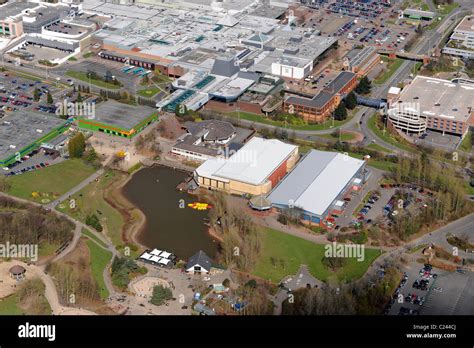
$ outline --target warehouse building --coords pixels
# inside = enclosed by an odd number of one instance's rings
[[[62,119],[52,116],[29,111],[22,111],[6,114],[1,118],[0,125],[0,167],[6,167],[41,147],[41,145],[55,139],[67,130],[69,123]]]
[[[229,157],[209,159],[196,169],[194,175],[196,181],[200,187],[212,190],[218,190],[234,194],[240,194],[259,195],[267,193],[280,181],[295,164],[298,159],[298,147],[275,139],[266,139],[254,137],[241,148]]]
[[[356,73],[361,77],[365,75],[374,67],[380,62],[380,58],[375,48],[371,46],[367,46],[362,48],[355,48],[346,54],[344,58],[344,66],[346,70]]]
[[[398,97],[393,95],[395,89],[390,97],[391,102],[387,112],[388,122],[396,128],[406,133],[422,134],[428,129],[445,133],[457,135],[463,137],[467,133],[472,121],[474,102],[474,87],[470,84],[462,82],[454,82],[430,77],[420,76],[416,76],[414,80],[407,86],[400,91]]]
[[[301,116],[305,121],[313,123],[321,123],[328,119],[331,114],[337,107],[344,96],[355,88],[357,84],[357,74],[349,71],[343,71],[325,88],[318,94],[312,98],[308,98],[299,96],[290,96],[284,101],[283,106],[285,112],[292,113]]]
[[[306,154],[289,174],[275,187],[267,197],[274,209],[281,210],[296,208],[300,210],[303,221],[309,224],[331,227],[330,223],[325,219],[333,213],[341,214],[344,204],[343,198],[353,190],[359,190],[367,177],[365,162],[340,153],[312,150]]]
[[[96,105],[95,118],[80,118],[78,121],[78,126],[83,129],[100,132],[116,136],[119,136],[131,139],[143,130],[150,124],[158,119],[158,114],[155,109],[144,106],[137,106],[125,104],[112,100],[107,101]]]

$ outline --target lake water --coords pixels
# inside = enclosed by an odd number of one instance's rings
[[[145,168],[134,174],[133,178],[123,187],[123,194],[128,200],[143,212],[146,217],[146,225],[137,238],[140,243],[150,248],[156,248],[174,253],[180,258],[185,260],[198,251],[203,249],[212,259],[215,255],[218,245],[207,232],[207,226],[203,223],[207,216],[207,211],[198,211],[188,207],[187,204],[198,200],[187,193],[182,193],[176,190],[176,186],[186,178],[187,174],[167,167],[156,166],[151,168]],[[180,208],[180,199],[185,200],[185,208]]]

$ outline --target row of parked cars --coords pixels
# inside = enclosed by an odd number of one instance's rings
[[[376,193],[372,194],[366,204],[362,207],[358,213],[358,217],[362,217],[362,221],[363,220],[365,215],[371,210],[376,201],[378,201],[380,198]]]
[[[7,176],[12,176],[21,174],[32,171],[37,169],[41,169],[46,167],[49,166],[49,163],[41,162],[41,163],[34,165],[25,167],[20,170],[12,171],[4,175]]]
[[[408,276],[406,272],[405,272],[403,277],[394,293],[389,302],[385,307],[383,314],[388,315],[393,305],[398,299],[402,291],[408,280]]]

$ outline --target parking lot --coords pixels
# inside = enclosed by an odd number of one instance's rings
[[[37,80],[30,79],[18,76],[10,72],[4,72],[0,74],[0,109],[7,112],[23,110],[33,110],[53,114],[55,113],[55,109],[54,105],[48,105],[46,98],[48,91],[53,97],[53,101],[56,94],[65,91],[59,87]],[[37,103],[33,98],[35,89],[39,90],[40,99]]]
[[[406,282],[402,280],[400,286],[395,293],[387,309],[386,314],[393,315],[470,315],[474,314],[474,293],[473,289],[474,281],[474,274],[471,272],[462,273],[454,272],[450,272],[434,268],[431,271],[420,274],[424,266],[416,262],[412,261],[404,269]],[[423,279],[427,286],[423,288],[414,288],[415,281],[418,285]]]
[[[448,151],[451,150],[455,150],[461,142],[461,137],[457,135],[445,134],[444,135],[440,132],[428,130],[423,134],[426,134],[421,136],[411,135],[414,139],[414,143],[424,145],[426,146],[441,147]]]
[[[358,45],[362,44],[390,50],[400,50],[404,49],[405,44],[413,38],[415,34],[416,24],[404,19],[399,19],[399,7],[397,2],[391,6],[386,6],[380,1],[371,0],[365,3],[361,2],[350,2],[338,1],[320,2],[319,7],[313,3],[313,7],[318,7],[323,11],[314,11],[314,15],[309,18],[303,26],[314,28],[320,30],[322,35],[326,35],[340,37],[341,44],[346,40],[348,44]]]

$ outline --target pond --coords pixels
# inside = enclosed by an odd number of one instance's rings
[[[174,253],[180,258],[185,260],[198,251],[203,250],[210,258],[214,258],[219,244],[207,233],[208,229],[204,222],[208,215],[206,211],[199,211],[188,207],[189,203],[197,202],[197,198],[185,193],[176,190],[176,186],[186,178],[187,173],[162,166],[156,166],[149,168],[144,168],[134,174],[133,178],[125,185],[122,192],[127,199],[144,213],[147,222],[137,237],[137,241],[148,248],[156,248]],[[179,205],[184,200],[184,209]]]

